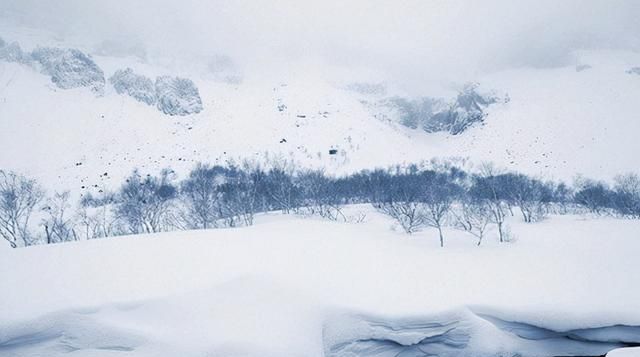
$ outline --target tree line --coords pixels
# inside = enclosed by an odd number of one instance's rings
[[[349,204],[370,204],[379,211],[393,218],[406,233],[411,234],[427,227],[435,228],[439,233],[440,245],[445,246],[443,227],[451,226],[469,233],[481,244],[489,227],[495,225],[498,240],[503,243],[511,238],[505,221],[508,216],[520,215],[527,224],[542,220],[549,214],[586,213],[638,219],[640,215],[640,178],[636,173],[617,176],[612,185],[595,180],[579,179],[572,186],[562,182],[546,181],[520,173],[503,171],[487,163],[472,172],[450,164],[435,165],[425,168],[414,165],[364,171],[341,177],[327,175],[321,170],[301,169],[285,161],[267,168],[250,163],[221,165],[198,164],[182,181],[170,170],[164,170],[158,175],[144,175],[134,170],[117,190],[96,195],[84,194],[78,203],[72,202],[70,192],[55,193],[49,197],[36,181],[13,172],[0,170],[0,235],[13,247],[47,244],[123,235],[194,229],[206,229],[252,225],[256,213],[278,211],[287,214],[312,215],[331,220],[349,220],[342,209]]]

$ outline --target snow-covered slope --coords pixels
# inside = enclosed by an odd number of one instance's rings
[[[355,225],[276,215],[261,216],[254,227],[135,236],[0,251],[0,291],[7,292],[0,301],[0,356],[56,356],[60,355],[107,356],[134,354],[138,356],[346,356],[361,355],[384,356],[410,355],[473,356],[519,355],[524,356],[601,355],[626,343],[640,343],[640,315],[640,285],[636,280],[639,222],[608,219],[586,220],[573,216],[556,217],[536,225],[510,222],[518,244],[499,245],[493,231],[482,247],[475,246],[475,240],[461,232],[446,230],[448,249],[438,248],[437,232],[429,229],[410,238],[388,229],[391,221],[365,207],[351,207],[348,213],[367,212],[366,222]]]
[[[200,161],[218,163],[233,159],[291,159],[303,165],[322,167],[337,173],[431,159],[435,157],[469,157],[474,163],[490,159],[501,166],[547,177],[569,179],[578,173],[609,180],[613,175],[640,167],[640,156],[628,154],[640,150],[636,134],[640,129],[637,113],[640,76],[625,72],[640,63],[640,54],[614,52],[578,53],[575,60],[582,66],[539,69],[521,68],[468,79],[479,81],[483,88],[508,94],[510,102],[490,105],[484,126],[478,124],[455,136],[409,129],[398,124],[396,118],[386,118],[371,104],[392,95],[406,95],[397,90],[392,79],[342,72],[338,79],[330,69],[310,63],[286,63],[284,69],[270,73],[247,71],[232,80],[214,69],[159,60],[143,60],[137,57],[109,57],[94,50],[93,58],[108,79],[116,71],[131,67],[137,73],[153,78],[160,76],[180,76],[193,80],[201,94],[203,111],[179,118],[165,115],[154,107],[120,94],[107,82],[103,96],[84,88],[60,89],[46,76],[25,64],[0,61],[0,167],[34,176],[47,186],[75,191],[96,190],[116,184],[135,167],[150,173],[169,167],[181,174]],[[362,94],[350,89],[350,83],[363,80],[376,83],[387,81],[387,93]],[[45,41],[40,34],[9,32],[28,50]],[[454,97],[456,91],[446,88],[442,92]],[[65,46],[65,43],[46,43],[52,46]]]

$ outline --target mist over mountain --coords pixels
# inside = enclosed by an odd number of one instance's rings
[[[52,3],[35,0],[4,0],[0,6],[1,23],[44,29],[52,32],[61,41],[116,55],[133,55],[155,60],[200,62],[204,65],[217,55],[228,55],[249,72],[284,72],[290,62],[304,62],[330,67],[366,69],[399,83],[408,91],[421,94],[429,90],[428,82],[467,82],[489,72],[518,67],[550,68],[574,64],[576,51],[600,49],[636,51],[640,49],[640,25],[637,20],[640,4],[631,0],[597,1],[519,1],[494,0],[479,2],[455,1],[366,1],[303,3],[291,0],[267,1],[206,1],[202,0],[170,1],[95,1],[63,0]]]

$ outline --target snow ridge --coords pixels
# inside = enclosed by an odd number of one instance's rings
[[[616,348],[640,345],[640,326],[615,325],[562,331],[556,331],[525,322],[508,321],[491,315],[476,313],[469,309],[462,309],[440,315],[395,319],[372,317],[364,315],[348,315],[330,320],[325,324],[323,335],[325,347],[325,355],[329,357],[370,356],[388,357],[397,356],[429,356],[448,357],[471,356],[478,357],[509,356],[550,356],[567,355],[600,356]],[[493,343],[486,343],[481,336],[492,336]],[[503,341],[509,348],[500,347],[495,341]]]

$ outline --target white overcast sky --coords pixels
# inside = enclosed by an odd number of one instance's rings
[[[547,67],[570,64],[572,51],[587,49],[617,49],[640,51],[640,0],[387,0],[344,0],[340,1],[260,0],[207,1],[203,0],[55,0],[0,0],[0,20],[49,30],[62,37],[73,36],[97,43],[107,40],[140,45],[149,51],[177,56],[227,54],[248,65],[288,58],[304,58],[345,66],[369,66],[406,76],[416,71],[438,74],[475,73],[519,66]]]

